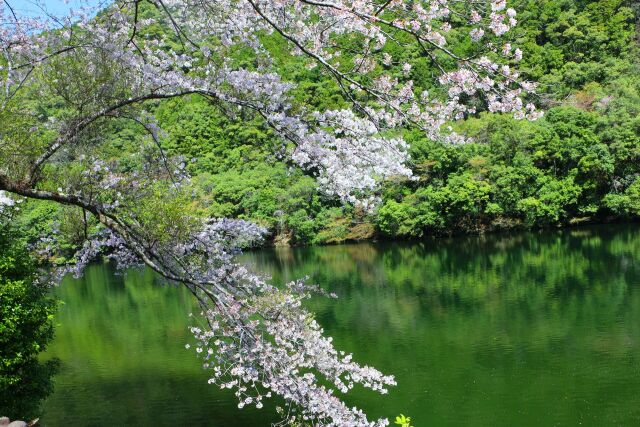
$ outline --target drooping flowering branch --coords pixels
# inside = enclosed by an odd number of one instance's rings
[[[302,303],[315,290],[300,280],[277,288],[233,260],[239,250],[262,238],[264,229],[242,221],[203,219],[189,209],[189,181],[179,159],[168,159],[162,148],[162,135],[151,115],[156,105],[169,97],[200,96],[227,109],[252,111],[279,135],[289,160],[316,177],[324,192],[350,202],[376,204],[371,193],[379,181],[394,176],[411,176],[407,146],[401,136],[404,126],[418,126],[427,137],[450,142],[464,142],[464,138],[450,131],[448,124],[483,109],[534,119],[538,114],[527,98],[534,86],[521,80],[513,67],[523,53],[501,40],[516,23],[516,13],[502,0],[424,0],[420,1],[312,0],[121,0],[96,14],[86,9],[66,17],[22,18],[9,6],[0,8],[0,190],[24,197],[54,201],[84,209],[100,226],[77,256],[76,275],[96,256],[109,255],[123,268],[146,264],[167,280],[186,285],[201,305],[203,324],[193,329],[197,342],[196,348],[212,371],[211,382],[234,390],[241,406],[253,404],[261,408],[263,399],[275,393],[299,409],[302,418],[315,424],[340,426],[385,425],[387,420],[369,421],[361,411],[345,406],[338,394],[358,384],[383,393],[394,378],[352,361],[351,356],[337,351]],[[341,90],[348,108],[320,110],[295,99],[296,84],[282,75],[269,47],[274,40],[283,44],[309,68],[319,67]],[[141,151],[125,166],[104,155],[114,134],[113,126],[123,120],[135,122],[143,131],[137,141]],[[433,81],[414,80],[412,58],[396,53],[408,50],[431,63]],[[240,66],[233,53],[249,47],[253,66]],[[0,191],[0,208],[13,200]],[[158,26],[165,29],[163,39],[153,36]]]

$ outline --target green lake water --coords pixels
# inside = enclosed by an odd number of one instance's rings
[[[399,384],[385,396],[359,389],[347,401],[366,410],[372,417],[410,415],[415,426],[640,426],[640,226],[604,226],[562,231],[430,240],[417,243],[369,243],[322,247],[261,250],[241,256],[254,269],[269,274],[276,283],[304,276],[339,295],[339,300],[316,298],[309,304],[338,348],[353,352],[356,359],[395,375]],[[183,346],[192,340],[187,329],[194,305],[185,290],[156,283],[150,271],[116,275],[109,265],[93,265],[81,280],[66,279],[56,292],[64,302],[58,314],[56,338],[43,358],[59,358],[60,368],[54,378],[54,391],[43,403],[41,420],[45,426],[268,426],[275,419],[273,407],[237,410],[232,394],[207,385],[207,374],[194,354]]]

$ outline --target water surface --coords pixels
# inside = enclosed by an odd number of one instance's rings
[[[354,353],[356,359],[396,375],[399,385],[385,396],[359,389],[347,400],[375,417],[410,414],[416,427],[469,425],[504,426],[640,425],[640,226],[603,226],[565,231],[431,240],[419,243],[369,243],[324,247],[263,250],[242,255],[253,268],[271,275],[277,284],[303,276],[340,295],[338,300],[315,299],[309,304],[338,347]],[[206,385],[207,376],[194,354],[183,347],[190,340],[188,315],[195,307],[186,291],[157,283],[149,271],[117,276],[109,265],[95,265],[79,280],[67,279],[57,291],[64,304],[59,313],[56,338],[45,357],[59,357],[62,366],[54,379],[55,391],[43,404],[45,426],[267,426],[275,420],[273,408],[237,410],[231,393]]]

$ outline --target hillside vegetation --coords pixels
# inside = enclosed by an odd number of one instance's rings
[[[319,193],[316,181],[283,161],[278,155],[280,143],[269,128],[247,112],[238,112],[235,119],[228,119],[202,98],[175,99],[157,104],[158,125],[164,130],[163,151],[172,156],[181,156],[196,185],[198,207],[210,216],[250,219],[270,228],[274,244],[320,244],[372,238],[419,238],[426,235],[562,226],[581,223],[640,218],[640,64],[638,52],[639,7],[631,0],[521,0],[511,4],[518,10],[520,23],[511,36],[513,44],[525,52],[519,68],[525,78],[539,82],[537,104],[547,112],[537,121],[516,120],[510,116],[484,113],[452,125],[460,132],[473,138],[473,142],[461,145],[448,145],[426,139],[419,130],[406,129],[405,137],[411,144],[411,166],[417,179],[388,181],[380,190],[381,202],[375,212],[366,212]],[[81,211],[40,202],[26,203],[19,221],[34,237],[45,227],[57,231],[65,246],[76,247],[87,233]],[[278,42],[273,40],[274,59],[289,78],[298,84],[294,94],[319,107],[341,107],[344,102],[336,84],[318,69],[304,69],[286,51],[277,56]],[[111,155],[124,163],[141,131],[133,125],[119,130],[119,138],[110,143]],[[417,83],[431,80],[431,65],[424,59],[411,69],[411,77]],[[410,59],[419,54],[409,49],[401,54]],[[238,51],[238,63],[252,61]]]

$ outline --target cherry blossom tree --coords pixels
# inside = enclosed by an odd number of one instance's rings
[[[387,420],[370,421],[362,411],[347,406],[339,396],[358,384],[384,394],[395,383],[393,377],[354,362],[351,355],[338,351],[302,302],[321,290],[300,280],[277,287],[234,261],[238,250],[260,241],[267,231],[256,225],[235,219],[204,219],[192,205],[192,188],[182,159],[168,158],[162,148],[163,132],[153,119],[153,109],[164,100],[177,97],[203,97],[228,114],[250,114],[260,117],[281,139],[281,155],[316,178],[322,192],[346,201],[374,209],[376,184],[389,177],[411,177],[407,147],[401,131],[409,126],[423,130],[425,137],[458,144],[466,141],[449,124],[483,110],[533,119],[539,114],[528,100],[534,85],[521,80],[514,66],[523,54],[508,41],[509,30],[517,24],[516,12],[501,0],[119,0],[100,10],[79,9],[63,17],[48,15],[43,4],[41,18],[23,17],[5,0],[0,10],[0,206],[10,210],[17,197],[48,200],[80,208],[99,225],[77,256],[77,263],[67,268],[80,275],[85,264],[101,254],[113,258],[121,268],[145,264],[167,280],[185,285],[199,302],[202,313],[192,331],[197,341],[194,347],[211,373],[210,382],[235,391],[240,406],[260,406],[273,394],[283,397],[302,419],[320,425],[352,426],[387,425]],[[297,85],[282,74],[269,47],[275,39],[308,68],[317,68],[338,85],[348,109],[318,110],[291,96]],[[107,156],[120,122],[135,123],[145,135],[136,140],[139,150],[126,165]],[[410,48],[417,49],[416,60],[426,60],[433,74],[429,82],[412,80],[413,61],[398,58],[397,52]],[[252,66],[240,65],[234,52],[250,50]],[[44,241],[51,243],[56,236],[46,236]]]

